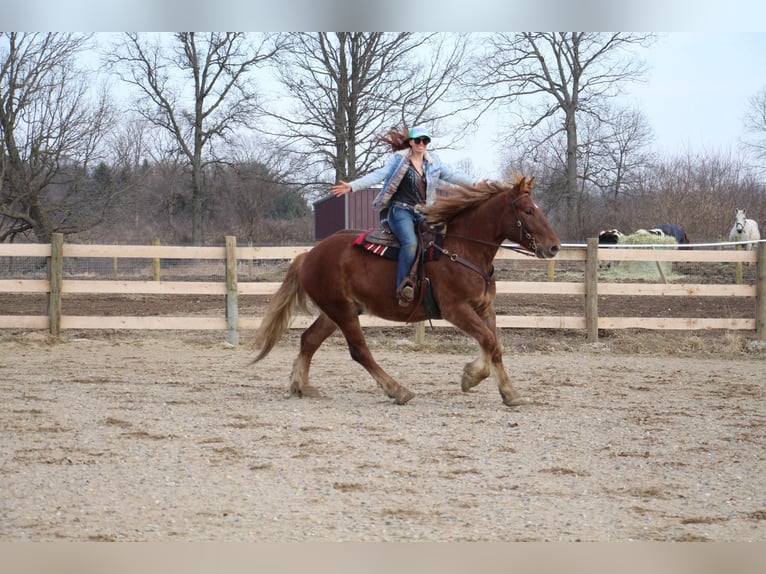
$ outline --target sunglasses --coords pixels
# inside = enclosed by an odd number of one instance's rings
[[[420,137],[418,138],[412,138],[412,141],[416,144],[423,144],[427,145],[430,143],[431,139],[427,137]]]

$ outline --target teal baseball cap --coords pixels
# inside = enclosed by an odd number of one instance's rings
[[[413,139],[421,137],[428,137],[430,140],[431,136],[430,132],[427,127],[421,126],[417,126],[409,129],[409,139]]]

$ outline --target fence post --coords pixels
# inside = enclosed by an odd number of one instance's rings
[[[735,263],[735,284],[739,285],[743,284],[743,263],[739,261]],[[740,244],[735,246],[735,250],[743,250],[744,246]],[[740,234],[736,234],[736,241],[741,241],[742,238]]]
[[[416,345],[420,346],[425,343],[425,322],[421,321],[415,323],[415,341]]]
[[[60,337],[61,324],[62,288],[63,266],[63,234],[59,233],[53,233],[51,239],[51,256],[49,260],[49,284],[48,305],[49,331],[52,336],[56,338]]]
[[[585,313],[587,336],[587,342],[593,343],[598,341],[598,238],[588,238],[587,243],[585,274]]]
[[[118,267],[118,257],[114,257],[113,260],[113,266],[112,273],[113,279],[117,279],[119,274]],[[117,240],[113,243],[118,246],[118,244]]]
[[[239,344],[238,319],[238,306],[237,285],[238,277],[237,268],[236,237],[232,236],[225,236],[226,272],[226,313],[228,342],[235,346]]]
[[[153,260],[153,281],[160,281],[161,274],[160,269],[160,258],[156,257]],[[159,237],[155,237],[152,241],[152,245],[158,246],[160,245],[160,241]]]
[[[766,243],[761,243],[758,248],[757,266],[756,301],[756,336],[759,341],[766,341]]]
[[[254,261],[252,257],[252,255],[248,260],[248,278],[252,278],[253,277],[254,265]],[[253,240],[249,240],[248,243],[248,247],[252,248],[253,244]]]

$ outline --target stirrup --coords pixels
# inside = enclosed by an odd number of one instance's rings
[[[397,297],[398,297],[400,306],[408,306],[414,299],[414,288],[411,282],[407,278],[402,283],[397,291]]]

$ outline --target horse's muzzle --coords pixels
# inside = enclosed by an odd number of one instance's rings
[[[560,250],[560,244],[554,244],[547,248],[538,245],[536,251],[536,256],[539,258],[547,259],[555,257]]]

